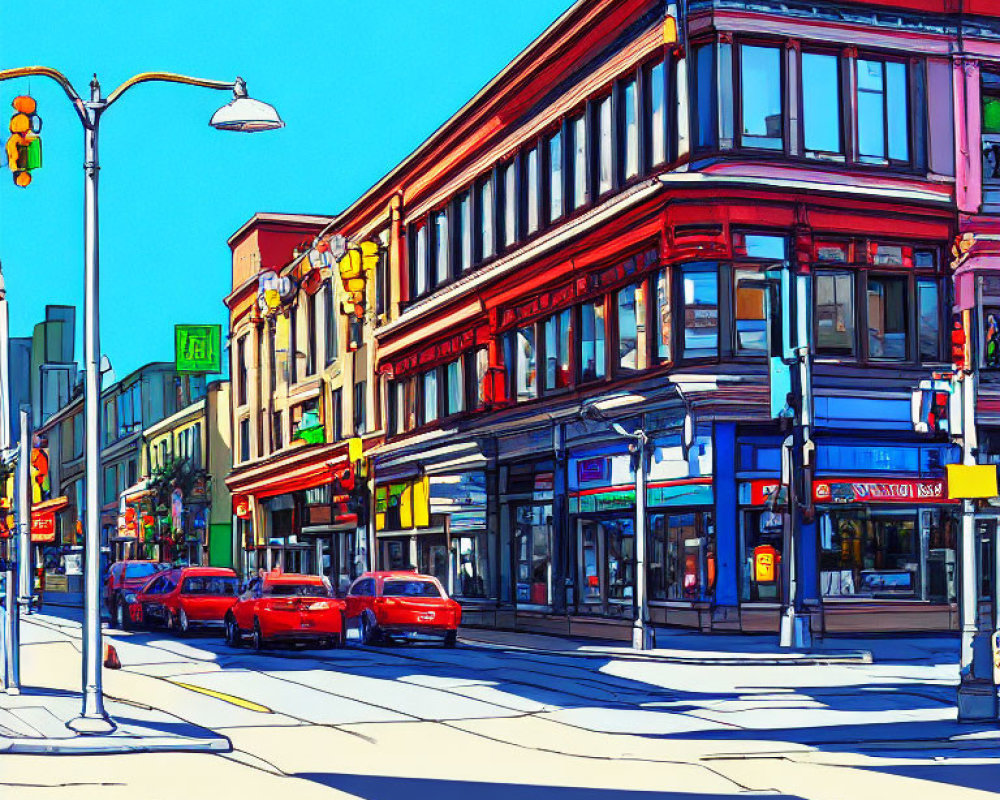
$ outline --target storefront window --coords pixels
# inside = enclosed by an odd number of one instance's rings
[[[780,602],[781,598],[781,555],[783,540],[783,527],[781,514],[760,509],[744,513],[741,597],[744,601]]]
[[[867,299],[869,356],[874,359],[903,360],[907,358],[907,279],[902,277],[872,277],[868,279]]]
[[[716,574],[716,541],[712,512],[705,511],[670,514],[653,514],[650,519],[650,552],[647,565],[650,597],[655,600],[697,600],[709,598],[714,594]]]
[[[454,579],[453,584],[453,593],[454,597],[473,599],[488,597],[490,584],[488,567],[489,563],[487,540],[487,533],[453,534],[451,540]]]
[[[600,553],[600,526],[592,522],[581,522],[579,563],[580,575],[580,599],[582,603],[598,603],[602,601]]]
[[[605,355],[605,341],[606,333],[604,304],[601,300],[596,302],[582,304],[581,311],[580,355],[579,361],[580,365],[581,381],[585,382],[604,378],[606,374]]]
[[[566,388],[572,384],[570,369],[570,311],[567,309],[548,318],[544,323],[546,359],[545,389],[550,390]]]
[[[421,574],[430,575],[438,579],[444,586],[448,586],[448,575],[449,557],[444,534],[428,534],[417,537],[418,570]]]
[[[877,597],[914,596],[920,594],[920,556],[917,512],[910,510],[903,511],[854,508],[823,513],[819,520],[821,547],[821,590],[824,597],[853,596]]]
[[[516,601],[520,605],[549,605],[551,601],[552,504],[521,505],[515,509],[515,540],[514,544],[515,560],[514,568]]]
[[[607,538],[607,562],[606,567],[608,600],[612,602],[631,602],[634,595],[635,573],[635,538],[634,521],[630,516],[603,523]]]
[[[409,545],[410,541],[408,537],[396,537],[382,540],[382,562],[383,568],[393,571],[407,570],[411,565],[409,554]]]

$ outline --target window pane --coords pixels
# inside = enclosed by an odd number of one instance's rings
[[[878,162],[885,159],[885,147],[884,72],[882,62],[857,60],[858,106],[858,147],[861,160]]]
[[[587,154],[586,121],[585,116],[579,116],[573,123],[574,155],[574,185],[573,208],[580,208],[586,201],[587,171]]]
[[[517,236],[518,202],[517,171],[515,162],[510,162],[504,169],[504,246],[509,247],[515,243]]]
[[[776,48],[743,45],[741,49],[742,145],[772,149],[783,148],[780,50]]]
[[[420,224],[417,229],[415,240],[416,252],[414,266],[414,296],[419,296],[425,293],[427,289],[427,259],[428,255],[427,242],[427,230],[425,225]]]
[[[645,302],[642,283],[624,288],[618,292],[617,299],[619,353],[618,367],[624,370],[636,370],[646,367],[644,355]]]
[[[804,143],[808,156],[818,152],[841,153],[841,98],[837,56],[811,53],[802,53],[802,88]]]
[[[394,400],[394,432],[400,433],[406,429],[406,412],[405,381],[396,381],[393,386]]]
[[[447,369],[447,415],[456,414],[465,410],[465,390],[463,362],[459,359],[448,364]]]
[[[908,105],[906,67],[902,62],[889,62],[886,64],[889,159],[904,161],[909,161],[908,132]]]
[[[438,417],[437,370],[432,370],[423,374],[423,423],[429,423],[435,421]]]
[[[854,340],[853,276],[846,274],[817,273],[815,277],[817,352],[846,355],[852,355]]]
[[[549,170],[549,219],[553,221],[558,219],[563,213],[563,175],[562,164],[563,160],[562,149],[562,139],[560,133],[556,133],[549,139],[548,146]]]
[[[456,237],[458,241],[458,255],[459,261],[458,268],[460,272],[469,269],[472,264],[472,238],[471,205],[468,193],[463,193],[458,199],[458,213]]]
[[[670,296],[670,271],[666,269],[657,275],[657,318],[656,322],[657,350],[657,357],[662,361],[669,361],[671,357],[671,319]]]
[[[604,308],[603,302],[598,301],[591,303],[585,303],[581,309],[580,358],[581,381],[590,381],[602,378],[606,376],[605,355],[605,344],[606,330]]]
[[[479,201],[480,252],[483,259],[491,257],[494,253],[494,209],[493,186],[492,178],[487,178],[480,186]]]
[[[738,269],[734,271],[735,293],[735,329],[737,350],[745,352],[766,352],[767,344],[765,285],[760,281],[760,274],[755,271]]]
[[[904,360],[906,356],[906,326],[907,311],[906,304],[907,278],[874,278],[869,278],[867,296],[869,357],[880,359]]]
[[[448,280],[450,272],[449,265],[449,245],[448,216],[446,210],[434,214],[435,238],[435,262],[436,268],[435,277],[436,285],[440,285]]]
[[[527,231],[529,235],[538,230],[539,222],[538,162],[538,153],[537,148],[533,148],[527,152],[526,163]]]
[[[487,403],[486,390],[486,377],[489,366],[489,353],[488,348],[484,347],[479,349],[475,352],[476,396],[477,400],[477,409],[482,407]]]
[[[651,162],[654,166],[664,163],[666,159],[666,124],[665,101],[665,68],[662,62],[651,67],[648,80],[650,88],[649,119],[649,129]]]
[[[716,271],[694,271],[686,270],[683,277],[684,295],[684,357],[700,357],[716,355],[718,347],[718,280]]]
[[[627,180],[637,175],[639,171],[638,103],[637,85],[635,80],[630,80],[623,85],[622,89],[623,113],[622,117],[623,141],[623,162],[624,176]]]
[[[514,337],[516,351],[515,356],[515,366],[516,394],[517,400],[526,400],[533,399],[537,394],[536,353],[534,326],[529,326],[517,330]]]
[[[940,361],[940,318],[937,283],[932,281],[920,281],[918,285],[919,320],[919,337],[920,357],[922,361]]]
[[[599,180],[598,193],[603,194],[611,190],[612,186],[612,122],[613,124],[611,97],[609,96],[600,101],[598,108],[598,124],[599,128],[598,151]]]
[[[714,100],[714,45],[709,44],[698,47],[695,54],[696,62],[697,125],[696,140],[696,147],[711,147],[715,145],[716,137],[716,112]]]
[[[571,386],[569,351],[570,319],[570,311],[566,310],[547,319],[545,323],[546,368],[545,385],[546,390],[565,388]]]

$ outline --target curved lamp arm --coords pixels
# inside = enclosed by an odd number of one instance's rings
[[[5,81],[22,77],[41,76],[50,78],[60,85],[76,109],[78,114],[85,125],[89,124],[83,100],[80,97],[67,78],[60,72],[52,68],[41,66],[30,66],[10,69],[0,70],[0,81]]]
[[[228,90],[245,93],[245,84],[242,79],[238,78],[234,81],[219,81],[196,78],[174,73],[164,72],[146,72],[134,76],[122,84],[109,94],[105,102],[105,107],[110,106],[129,89],[138,84],[153,81],[184,84],[219,90]]]

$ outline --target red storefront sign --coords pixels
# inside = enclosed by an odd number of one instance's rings
[[[913,479],[872,480],[855,480],[817,481],[813,484],[814,501],[818,503],[837,503],[860,502],[887,503],[939,503],[950,502],[947,497],[945,479],[919,480]]]
[[[49,512],[33,513],[31,521],[31,541],[34,543],[44,543],[53,542],[55,539],[56,528],[55,523],[55,512]]]
[[[753,505],[763,505],[780,489],[780,483],[774,480],[758,479],[750,482],[750,503]]]
[[[241,519],[247,519],[251,518],[250,509],[249,497],[245,495],[233,495],[233,511],[236,516]]]

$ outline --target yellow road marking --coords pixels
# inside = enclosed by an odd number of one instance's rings
[[[212,697],[249,710],[264,713],[273,713],[272,709],[249,700],[214,690],[178,681],[168,679],[168,682],[183,688]]]

